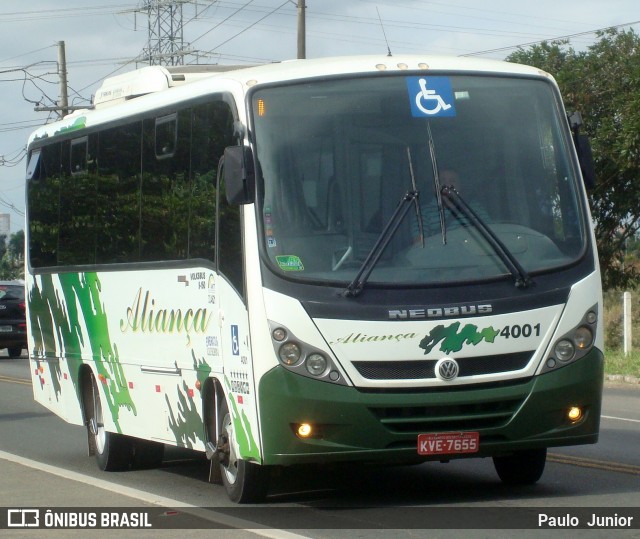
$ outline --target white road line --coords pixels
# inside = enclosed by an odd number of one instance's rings
[[[627,418],[624,418],[612,416],[601,415],[601,418],[605,419],[609,419],[623,421],[636,423],[640,423],[640,420]]]
[[[256,522],[233,517],[173,499],[161,496],[148,492],[103,480],[26,458],[0,450],[0,458],[11,462],[57,476],[139,500],[144,502],[162,507],[177,508],[184,512],[203,519],[272,539],[307,539],[303,536],[283,530],[268,528],[256,528]]]

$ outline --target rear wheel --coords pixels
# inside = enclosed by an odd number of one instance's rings
[[[527,485],[536,483],[541,477],[545,467],[547,450],[546,448],[538,449],[518,451],[511,455],[502,457],[494,457],[493,459],[495,468],[502,482],[509,485]]]
[[[163,461],[165,447],[163,443],[135,438],[133,440],[133,455],[132,466],[137,469],[149,469],[159,467]]]
[[[218,455],[223,485],[224,485],[230,500],[236,503],[255,503],[263,500],[267,493],[269,484],[269,468],[241,459],[236,453],[234,446],[234,424],[225,402],[220,411],[222,418],[222,429],[218,441]]]
[[[121,434],[106,431],[104,427],[103,416],[103,409],[97,384],[93,375],[91,378],[92,389],[91,393],[92,397],[92,409],[88,422],[88,426],[90,433],[93,437],[95,444],[96,460],[99,468],[104,471],[121,471],[129,468],[132,462],[133,454],[133,440],[130,438]]]

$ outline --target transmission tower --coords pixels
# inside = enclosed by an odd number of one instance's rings
[[[183,65],[185,55],[190,53],[184,41],[183,5],[193,3],[193,0],[143,0],[139,11],[147,15],[148,19],[148,45],[143,51],[140,61],[152,65]]]

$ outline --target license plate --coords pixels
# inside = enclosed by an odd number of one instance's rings
[[[11,332],[13,328],[11,327],[13,326],[0,326],[0,333],[4,333]]]
[[[479,449],[479,432],[449,432],[445,433],[422,434],[418,436],[417,449],[419,455],[444,455],[455,454],[476,453]]]

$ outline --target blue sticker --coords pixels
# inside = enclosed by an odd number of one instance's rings
[[[238,356],[240,351],[239,348],[239,337],[238,326],[236,325],[231,325],[231,330],[232,350],[232,354]]]
[[[451,85],[451,80],[447,77],[411,77],[407,79],[407,85],[410,101],[412,113],[413,117],[455,117],[456,113],[454,101],[454,96]]]

